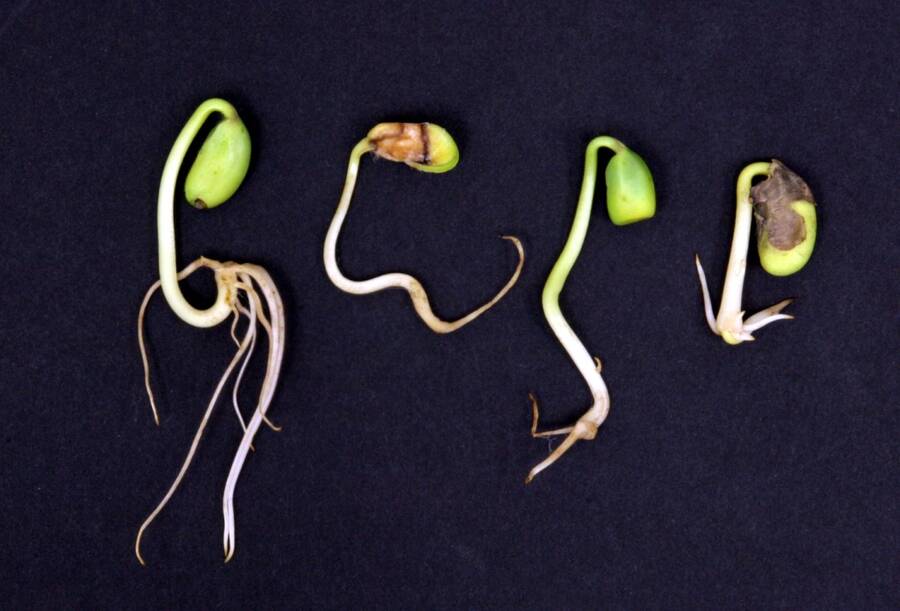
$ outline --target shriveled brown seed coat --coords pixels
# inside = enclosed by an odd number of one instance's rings
[[[811,190],[802,178],[777,160],[772,160],[768,179],[751,188],[750,195],[759,236],[766,235],[770,244],[780,250],[790,250],[802,242],[806,237],[806,228],[804,218],[790,207],[792,203],[800,200],[815,204]]]
[[[377,126],[369,134],[369,141],[374,147],[373,152],[379,156],[394,161],[409,163],[428,164],[430,158],[427,123],[385,123]]]

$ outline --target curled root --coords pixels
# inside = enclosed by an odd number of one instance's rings
[[[419,281],[410,276],[406,276],[403,281],[399,281],[395,286],[407,290],[417,313],[431,330],[443,334],[452,332],[474,320],[493,306],[516,284],[524,264],[524,251],[520,240],[514,236],[500,236],[506,240],[512,242],[518,253],[518,263],[513,273],[507,282],[502,288],[492,299],[464,316],[452,322],[445,321],[435,316],[431,308],[427,294]]]
[[[348,212],[357,177],[360,159],[362,155],[373,150],[373,145],[365,140],[356,147],[351,155],[344,187],[341,197],[326,236],[323,251],[323,257],[326,271],[331,281],[343,291],[354,294],[369,294],[391,288],[401,288],[409,294],[416,312],[432,331],[443,334],[452,332],[472,321],[496,304],[517,282],[524,263],[524,251],[520,241],[516,236],[506,235],[500,237],[513,243],[517,251],[519,259],[515,270],[503,288],[489,301],[456,321],[445,321],[437,317],[432,310],[426,293],[422,285],[416,278],[404,273],[388,273],[370,279],[359,281],[349,279],[342,272],[337,262],[337,243],[341,228]]]
[[[189,265],[177,276],[180,281],[201,267],[208,267],[228,289],[228,300],[235,317],[231,327],[231,335],[237,345],[237,350],[215,388],[187,455],[174,481],[161,501],[140,527],[135,542],[135,553],[140,563],[145,564],[140,551],[141,539],[146,529],[167,504],[187,472],[219,396],[238,364],[243,360],[232,395],[233,403],[244,433],[230,468],[223,496],[224,535],[223,542],[226,562],[232,558],[235,548],[235,533],[233,497],[237,480],[260,424],[265,421],[271,428],[278,430],[265,415],[271,403],[280,372],[284,349],[284,313],[282,300],[269,274],[262,268],[253,264],[222,263],[201,257]],[[258,326],[262,327],[268,338],[267,365],[256,408],[246,425],[237,402],[237,389],[255,345]],[[144,314],[150,298],[159,286],[157,281],[146,294],[139,313],[139,340],[145,371],[145,383],[155,419],[158,423],[158,414],[149,381],[149,370],[142,330]],[[241,316],[247,319],[247,329],[242,339],[238,341],[236,331]],[[240,300],[241,295],[247,299],[246,307]]]

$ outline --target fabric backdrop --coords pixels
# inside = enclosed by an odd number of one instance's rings
[[[898,502],[898,71],[900,11],[896,2],[615,3],[163,2],[62,3],[37,0],[0,8],[0,271],[6,283],[0,293],[2,599],[8,608],[895,608],[899,605]],[[213,95],[233,101],[249,127],[254,147],[250,174],[233,201],[208,212],[176,208],[181,266],[201,255],[263,264],[285,298],[288,341],[283,376],[269,414],[284,432],[260,431],[236,489],[237,551],[231,564],[221,563],[221,490],[241,433],[227,396],[218,407],[187,478],[144,538],[145,569],[133,557],[133,536],[174,478],[232,346],[226,327],[199,331],[180,322],[157,297],[146,322],[162,426],[152,424],[134,332],[138,305],[156,275],[155,197],[163,163],[176,134],[199,102]],[[600,188],[586,244],[562,296],[562,308],[590,352],[601,357],[613,407],[595,442],[582,442],[527,487],[523,476],[559,441],[531,440],[528,391],[538,393],[546,426],[571,424],[589,404],[587,388],[545,323],[539,293],[567,235],[579,190],[585,144],[598,133],[618,137],[645,158],[656,180],[659,213],[650,221],[619,229],[609,222]],[[692,256],[701,254],[715,299],[720,295],[732,232],[735,179],[743,165],[776,157],[804,177],[819,200],[819,236],[812,262],[794,277],[770,278],[751,252],[743,302],[749,313],[791,296],[794,319],[762,329],[753,343],[729,347],[707,330]],[[433,121],[447,128],[460,143],[461,164],[438,177],[367,158],[338,249],[343,270],[354,279],[403,270],[421,278],[439,315],[452,320],[493,295],[514,267],[514,251],[499,234],[520,235],[528,256],[520,283],[490,313],[449,337],[430,333],[398,290],[362,297],[339,292],[326,278],[321,258],[324,235],[341,190],[349,151],[373,124],[387,120]],[[203,272],[185,284],[194,304],[211,303],[212,277]],[[249,412],[264,363],[257,357],[240,395]]]

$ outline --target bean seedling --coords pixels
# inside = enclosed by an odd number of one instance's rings
[[[266,416],[279,376],[284,350],[284,313],[282,300],[272,279],[262,267],[248,263],[220,262],[202,256],[177,273],[174,221],[174,193],[180,168],[191,143],[206,120],[215,112],[223,116],[206,138],[185,181],[185,194],[188,202],[200,209],[212,208],[231,198],[247,173],[250,156],[250,140],[246,128],[232,105],[222,99],[210,99],[199,106],[177,137],[165,164],[159,189],[157,219],[158,228],[159,278],[148,290],[141,305],[138,320],[138,336],[144,368],[146,388],[155,422],[159,425],[159,416],[149,380],[149,369],[143,333],[143,319],[151,296],[161,287],[169,306],[185,322],[197,328],[215,327],[232,315],[231,335],[238,348],[215,389],[184,461],[174,481],[162,500],[140,527],[135,542],[135,553],[140,563],[145,564],[140,551],[141,540],[145,530],[172,497],[189,467],[220,394],[237,366],[241,364],[232,393],[233,405],[244,433],[233,460],[226,482],[223,497],[224,530],[223,541],[226,562],[232,558],[235,549],[234,490],[243,465],[261,423],[279,431]],[[256,344],[259,325],[268,337],[267,365],[256,408],[249,422],[245,422],[238,404],[238,388]],[[216,302],[202,311],[190,305],[182,294],[178,282],[201,268],[208,268],[213,272],[217,288]],[[242,338],[238,339],[237,328],[241,319],[246,319],[247,326]]]
[[[451,322],[442,320],[434,314],[423,286],[416,278],[404,273],[390,273],[360,281],[352,280],[344,276],[337,263],[336,248],[341,228],[348,211],[354,190],[361,157],[370,152],[381,158],[404,163],[413,168],[427,173],[442,173],[453,169],[459,161],[459,153],[456,144],[448,132],[437,125],[426,123],[383,123],[375,126],[352,150],[342,195],[326,236],[323,253],[326,272],[333,283],[343,291],[354,294],[368,294],[391,288],[401,288],[409,294],[416,312],[429,328],[438,333],[450,333],[470,322],[492,307],[511,289],[519,277],[524,261],[524,252],[520,241],[515,236],[507,235],[501,237],[512,242],[517,250],[519,258],[515,271],[505,285],[491,300],[457,320]]]
[[[643,160],[619,141],[608,136],[599,136],[590,141],[586,152],[583,179],[575,216],[567,241],[545,284],[542,295],[542,307],[549,325],[585,380],[591,392],[593,404],[573,426],[542,432],[537,431],[539,417],[538,402],[534,395],[530,394],[533,419],[531,433],[534,438],[566,435],[565,439],[547,458],[532,469],[526,479],[526,484],[558,459],[578,440],[593,440],[608,414],[610,401],[607,388],[602,378],[600,360],[591,356],[563,316],[559,303],[559,295],[580,253],[587,232],[595,189],[599,149],[604,146],[615,153],[606,168],[607,208],[611,221],[616,225],[625,225],[651,218],[655,214],[656,204],[655,190],[651,173]]]
[[[755,217],[757,228],[757,244],[761,266],[773,276],[787,276],[800,270],[811,257],[815,241],[817,226],[815,203],[812,193],[804,180],[777,160],[770,162],[758,162],[746,166],[737,179],[737,208],[731,248],[718,315],[714,317],[705,275],[697,254],[695,260],[703,297],[705,316],[710,330],[731,345],[754,340],[752,333],[774,321],[792,319],[792,315],[780,313],[793,299],[785,299],[745,319],[741,304],[750,235],[751,219]],[[765,180],[752,187],[752,180],[758,176],[767,176]]]

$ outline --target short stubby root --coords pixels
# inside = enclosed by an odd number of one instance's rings
[[[220,395],[237,367],[241,364],[232,395],[234,407],[244,433],[233,460],[227,479],[223,496],[224,533],[223,538],[225,561],[231,560],[235,547],[235,532],[233,498],[236,483],[248,453],[253,447],[253,440],[263,421],[274,430],[279,430],[268,418],[266,414],[273,398],[282,363],[284,348],[284,312],[282,300],[269,274],[260,266],[230,262],[224,263],[201,257],[178,274],[179,281],[202,267],[209,268],[227,289],[227,299],[234,316],[230,331],[237,345],[237,350],[215,388],[183,464],[166,494],[140,527],[135,542],[135,553],[140,563],[145,564],[140,550],[141,540],[146,529],[167,504],[180,484],[190,465]],[[269,340],[266,369],[256,407],[248,421],[243,418],[237,400],[237,390],[254,349],[260,326]],[[149,299],[160,286],[158,280],[148,291],[141,306],[138,322],[138,335],[145,372],[145,383],[155,421],[159,424],[159,417],[149,380],[149,369],[143,334],[143,320]],[[246,320],[246,330],[239,340],[236,331],[241,320]]]

